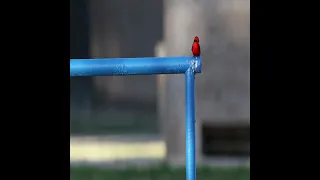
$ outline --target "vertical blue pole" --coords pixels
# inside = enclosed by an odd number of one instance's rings
[[[186,109],[186,180],[196,180],[196,174],[195,153],[195,107],[194,88],[195,74],[193,68],[190,67],[186,72],[185,75],[186,82],[185,83],[185,89],[186,93],[185,97]]]

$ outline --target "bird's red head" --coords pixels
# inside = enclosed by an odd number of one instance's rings
[[[199,42],[199,40],[198,36],[195,36],[194,38],[194,42]]]

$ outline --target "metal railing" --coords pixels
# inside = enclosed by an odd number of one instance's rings
[[[185,93],[186,119],[186,180],[196,180],[195,145],[195,99],[194,95],[195,73],[201,73],[201,57],[196,57],[188,56],[186,57],[155,57],[133,58],[115,58],[93,59],[70,59],[70,76],[117,76],[140,75],[174,74],[185,74],[185,87],[186,95]]]

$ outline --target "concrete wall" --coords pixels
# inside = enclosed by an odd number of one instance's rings
[[[250,123],[250,50],[250,21],[249,0],[232,0],[228,1],[218,0],[200,0],[196,1],[192,0],[165,0],[165,40],[163,48],[168,56],[192,55],[190,51],[192,40],[195,35],[199,36],[202,50],[203,64],[203,73],[196,76],[196,91],[197,147],[197,159],[201,160],[199,127],[202,119],[207,119],[213,123],[218,122],[244,121],[242,123]],[[168,154],[167,159],[173,163],[184,163],[185,159],[185,126],[184,75],[161,79],[163,88],[160,99],[165,98],[161,103],[161,109],[159,117],[163,120],[162,127],[166,141]]]

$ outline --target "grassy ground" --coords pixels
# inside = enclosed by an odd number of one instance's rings
[[[167,165],[159,168],[147,169],[136,168],[122,169],[108,169],[89,167],[70,167],[70,180],[132,180],[185,180],[185,168],[168,168]],[[230,168],[222,168],[199,167],[197,170],[197,180],[250,180],[250,169],[246,167]]]

